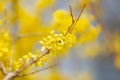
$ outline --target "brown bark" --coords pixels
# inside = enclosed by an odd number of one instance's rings
[[[7,74],[3,80],[13,80],[17,75],[17,73],[13,72],[11,72]]]

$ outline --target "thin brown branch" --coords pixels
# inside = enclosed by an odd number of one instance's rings
[[[69,5],[70,13],[72,19],[72,23],[74,23],[74,18],[72,9],[71,5]]]
[[[77,23],[81,16],[84,10],[85,10],[86,5],[85,3],[83,7],[80,12],[80,13],[73,26],[73,28],[72,26],[69,32],[71,32],[74,28],[74,27]]]
[[[1,61],[0,63],[0,71],[5,75],[8,73],[3,63]]]
[[[56,66],[56,64],[52,65],[42,69],[34,71],[29,73],[18,75],[18,77],[28,76],[42,71],[50,69]]]
[[[71,29],[74,24],[73,22],[71,25],[72,26],[70,26],[65,34],[65,36],[69,33]]]
[[[65,36],[69,33],[74,29],[74,27],[78,21],[82,14],[86,6],[86,2],[80,12],[79,16],[77,18],[74,22],[75,23],[70,24],[72,25],[70,26],[65,34]]]

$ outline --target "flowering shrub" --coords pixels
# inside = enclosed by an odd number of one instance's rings
[[[38,72],[40,71],[38,69],[36,72],[36,70],[30,73],[22,73],[22,72],[30,67],[33,67],[33,64],[35,64],[35,67],[44,67],[44,63],[48,61],[49,57],[49,56],[56,57],[60,57],[58,56],[63,55],[72,47],[73,47],[78,44],[84,44],[95,40],[98,36],[100,32],[100,27],[98,24],[96,25],[91,24],[91,21],[88,16],[92,14],[85,13],[83,12],[86,6],[86,4],[84,4],[83,9],[82,7],[80,13],[77,18],[73,16],[72,11],[69,13],[68,11],[59,9],[60,10],[56,10],[53,14],[53,18],[51,22],[51,27],[44,27],[47,25],[42,24],[42,19],[38,18],[38,14],[34,15],[29,14],[19,5],[19,1],[17,0],[6,0],[4,1],[0,1],[2,5],[0,5],[0,11],[3,16],[0,21],[0,69],[4,76],[4,80],[11,80],[17,77],[25,76],[31,74]],[[54,4],[54,0],[41,0],[37,2],[36,7],[36,11],[40,14],[42,14],[42,12],[45,8],[49,7]],[[33,53],[31,47],[34,46],[35,42],[42,46],[40,49],[35,49]],[[7,8],[8,3],[9,3],[13,4],[12,9],[13,7],[12,13],[8,11],[7,10],[6,6]],[[20,29],[17,33],[17,27],[19,23]],[[31,49],[31,52],[27,52],[30,51]],[[71,11],[71,6],[70,9]]]

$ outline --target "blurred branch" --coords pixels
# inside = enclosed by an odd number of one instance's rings
[[[111,46],[114,50],[114,43],[111,33],[108,28],[106,24],[104,24],[104,23],[100,18],[97,12],[96,5],[95,7],[94,3],[91,2],[90,5],[91,10],[96,18],[96,19],[101,25],[102,30],[104,34],[104,36],[108,43],[109,46],[110,44],[110,48]]]
[[[12,2],[12,10],[13,14],[11,20],[12,22],[13,20],[13,24],[12,25],[16,23],[17,19],[18,15],[17,17],[18,13],[18,8],[17,10],[18,6],[19,0],[14,0],[10,1]],[[12,72],[12,65],[13,67],[12,63],[13,65],[14,52],[14,45],[16,41],[15,40],[16,36],[13,36],[12,43],[11,51],[10,62],[10,72]]]
[[[13,40],[12,44],[11,51],[10,64],[10,73],[12,70],[12,65],[13,67],[12,63],[13,64],[14,52],[14,45],[15,41]]]
[[[22,34],[18,35],[18,39],[29,37],[35,37],[42,36],[42,34],[40,33],[32,33],[30,34]]]
[[[0,70],[5,76],[7,73],[7,71],[3,63],[1,61],[0,64]]]
[[[94,4],[94,3],[91,2],[90,6],[91,8],[91,10],[99,23],[101,24],[101,27],[103,31],[104,35],[105,38],[107,43],[108,43],[107,46],[111,48],[110,51],[112,48],[113,53],[114,53],[116,54],[112,54],[113,58],[117,58],[115,57],[118,56],[120,54],[117,50],[116,52],[115,41],[113,39],[112,35],[108,28],[100,18],[98,14],[97,15],[97,10]],[[116,70],[120,72],[120,69]]]
[[[29,73],[18,75],[18,77],[28,76],[42,71],[50,69],[56,66],[58,64],[54,64],[54,65],[49,66],[40,70],[37,70]]]

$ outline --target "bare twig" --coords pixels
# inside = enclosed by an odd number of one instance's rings
[[[69,5],[70,13],[72,19],[72,23],[74,23],[74,18],[72,9],[71,5]]]
[[[78,17],[77,18],[71,25],[68,29],[66,33],[65,32],[65,36],[72,31],[74,27],[78,21],[82,14],[86,6],[86,4],[84,4],[83,8],[82,8]]]
[[[72,26],[69,32],[71,32],[76,24],[80,18],[86,6],[86,5],[85,3],[83,7],[80,12],[80,13],[73,26],[73,28]]]
[[[10,64],[10,71],[9,69],[10,73],[12,71],[12,67],[14,55],[14,40],[12,43],[11,51]]]
[[[3,63],[1,61],[0,63],[0,71],[5,75],[8,73]]]
[[[50,69],[56,66],[56,64],[52,65],[42,69],[34,71],[29,73],[18,75],[18,77],[28,76],[42,71]]]

